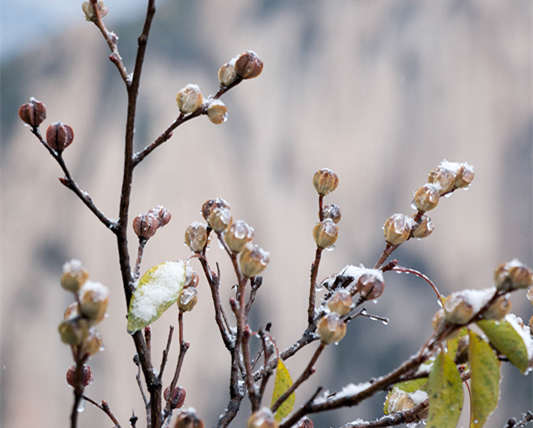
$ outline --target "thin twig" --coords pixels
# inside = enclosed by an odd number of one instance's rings
[[[107,402],[103,400],[102,400],[101,404],[97,403],[96,401],[85,395],[83,395],[83,399],[87,401],[95,406],[101,410],[110,418],[114,425],[114,428],[121,428],[121,427],[118,421],[111,411],[109,406]]]
[[[394,245],[387,243],[386,242],[386,246],[380,257],[374,266],[374,269],[377,269],[381,267],[392,253],[400,246],[398,245]]]
[[[141,369],[139,359],[137,353],[134,358],[134,362],[138,368],[136,376],[136,381],[140,391],[145,407],[146,410],[149,410],[149,404],[142,385],[141,378]]]
[[[147,241],[145,238],[139,238],[138,248],[138,252],[134,270],[134,276],[133,280],[134,282],[138,280],[140,276],[140,271],[143,255],[143,251]]]
[[[443,308],[444,305],[444,300],[442,296],[438,290],[434,282],[426,275],[414,269],[406,267],[400,266],[394,266],[391,270],[398,272],[412,274],[422,279],[428,283],[431,287],[439,300]]]
[[[342,426],[342,428],[376,428],[392,426],[406,423],[419,422],[424,419],[424,414],[429,406],[428,400],[426,400],[411,409],[405,411],[393,413],[389,415],[379,418],[373,421],[355,422],[348,423]]]
[[[319,264],[321,259],[322,249],[317,246],[316,248],[314,261],[311,266],[310,283],[309,295],[308,312],[307,310],[308,318],[308,325],[314,325],[315,319],[315,307],[316,285],[316,280],[318,272]]]
[[[158,375],[160,380],[162,379],[163,373],[166,365],[171,344],[174,330],[174,326],[170,325],[169,330],[169,332],[165,349],[163,351],[162,359],[159,371],[159,375]]]

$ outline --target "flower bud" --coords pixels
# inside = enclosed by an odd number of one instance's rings
[[[413,200],[413,204],[418,210],[423,212],[431,210],[435,208],[438,204],[439,198],[440,198],[439,187],[433,184],[429,184],[427,183],[418,189],[415,194]]]
[[[191,274],[187,274],[186,279],[186,281],[184,285],[184,288],[188,288],[190,287],[195,288],[198,286],[199,282],[199,277],[197,273],[193,272],[189,273]]]
[[[530,286],[528,289],[527,294],[527,298],[532,305],[533,303],[533,286]]]
[[[157,206],[148,211],[148,214],[153,215],[159,222],[159,227],[162,227],[169,223],[171,219],[171,214],[167,209],[160,205]]]
[[[101,336],[97,330],[93,327],[94,328],[90,328],[87,336],[84,340],[82,345],[83,353],[90,355],[93,355],[103,349],[103,341]]]
[[[344,321],[342,321],[336,313],[330,313],[323,316],[319,321],[317,325],[317,331],[323,344],[327,344],[336,343],[340,341],[345,336],[346,332],[346,325]]]
[[[160,221],[157,217],[150,213],[146,214],[140,214],[134,218],[133,223],[133,228],[135,233],[140,239],[144,239],[146,240],[150,238],[155,234],[157,230],[160,225]]]
[[[87,320],[82,318],[78,318],[70,320],[65,320],[60,323],[58,327],[58,331],[60,335],[62,342],[66,344],[75,346],[81,344],[85,337],[87,337],[89,328],[89,324]]]
[[[450,169],[447,168],[441,165],[431,170],[428,176],[428,183],[435,184],[439,189],[440,196],[451,191],[454,190],[455,183],[456,179],[456,173]]]
[[[247,428],[277,428],[278,424],[276,421],[272,412],[269,408],[263,407],[257,411],[252,414],[249,418],[247,424]]]
[[[207,228],[205,224],[197,222],[195,222],[188,226],[185,232],[185,243],[193,252],[198,253],[202,252],[206,245],[208,241]]]
[[[80,383],[84,387],[88,386],[93,380],[93,376],[91,368],[87,365],[83,365],[81,371],[80,375],[81,379],[77,379],[76,366],[72,366],[67,370],[66,375],[66,379],[68,384],[74,388],[76,388]]]
[[[224,123],[227,119],[228,115],[227,108],[223,102],[217,99],[218,100],[213,100],[209,102],[207,109],[207,114],[210,121],[215,124],[220,124]]]
[[[46,140],[48,145],[57,152],[60,153],[68,146],[72,143],[74,135],[73,130],[70,126],[66,125],[61,122],[56,122],[48,127],[46,133]]]
[[[500,265],[494,272],[494,278],[496,286],[498,290],[509,291],[520,288],[526,288],[533,285],[533,272],[525,265],[515,258],[509,262]]]
[[[228,208],[214,208],[207,219],[207,221],[210,227],[216,232],[223,232],[230,224],[232,220],[231,213]]]
[[[64,315],[64,320],[70,320],[76,318],[80,316],[78,308],[78,302],[74,302],[67,306],[65,310]]]
[[[179,110],[184,114],[192,113],[202,106],[203,102],[203,97],[199,87],[194,84],[188,84],[177,93],[176,100]]]
[[[418,223],[413,225],[411,233],[413,237],[420,239],[429,236],[432,232],[434,228],[433,224],[430,217],[426,215],[423,215]]]
[[[251,51],[246,51],[240,55],[237,59],[235,63],[235,70],[238,76],[244,79],[249,79],[257,77],[261,72],[263,68],[263,63],[256,54],[255,52]]]
[[[109,292],[107,287],[102,284],[97,282],[87,281],[80,290],[80,310],[83,315],[93,321],[100,322],[104,317],[107,307],[109,299]]]
[[[383,294],[384,288],[384,282],[381,275],[370,273],[363,273],[359,278],[357,282],[356,289],[360,294],[361,298],[368,300],[373,300],[379,298]]]
[[[232,252],[238,253],[242,250],[245,245],[253,239],[254,233],[254,229],[250,226],[243,220],[237,220],[229,226],[224,235],[224,240]]]
[[[460,325],[468,323],[472,318],[475,315],[473,307],[471,303],[467,301],[464,296],[459,293],[454,293],[446,299],[444,307],[445,313],[445,320],[453,324],[458,324]]]
[[[214,198],[216,199],[211,199],[206,201],[202,204],[201,211],[201,213],[204,219],[207,220],[213,209],[218,208],[226,208],[230,209],[231,208],[227,201],[221,198]]]
[[[336,173],[330,169],[324,168],[319,170],[314,174],[313,179],[313,184],[318,194],[323,196],[335,190],[338,185],[339,179]]]
[[[482,314],[485,319],[496,320],[498,321],[502,319],[510,312],[512,304],[508,297],[504,295],[496,299],[495,302],[490,305]]]
[[[438,333],[443,329],[446,324],[445,315],[445,311],[441,307],[434,315],[432,319],[432,326],[435,332]]]
[[[237,73],[235,67],[234,61],[230,61],[229,63],[226,63],[221,66],[218,71],[218,79],[221,85],[226,87],[231,85],[235,81],[237,77]]]
[[[65,290],[73,292],[77,292],[86,281],[89,275],[87,271],[83,268],[82,264],[79,260],[73,259],[63,265],[63,273],[60,280],[61,285]]]
[[[475,176],[474,170],[472,166],[465,162],[465,163],[461,164],[460,168],[458,169],[456,178],[455,183],[455,188],[464,188],[469,186],[472,182]]]
[[[321,214],[323,219],[329,218],[334,221],[334,223],[338,224],[340,222],[341,218],[341,214],[340,209],[336,204],[332,203],[327,205],[322,209],[322,213]]]
[[[409,238],[412,226],[413,220],[405,215],[400,213],[396,213],[389,217],[386,221],[383,228],[386,242],[392,245],[399,245],[405,241]]]
[[[249,243],[245,245],[241,252],[239,261],[242,274],[246,277],[249,278],[256,276],[262,272],[266,267],[270,260],[269,253],[264,250],[257,245]]]
[[[345,289],[338,289],[332,296],[328,301],[328,307],[331,311],[336,313],[341,316],[345,315],[351,310],[352,304],[352,297],[350,293]]]
[[[30,102],[24,104],[20,106],[18,112],[20,119],[29,125],[34,128],[38,127],[46,118],[46,109],[45,105],[41,102],[33,98],[30,98]]]
[[[193,287],[189,287],[183,289],[180,294],[178,300],[178,307],[181,312],[187,312],[192,310],[196,304],[198,300],[197,293],[197,289]]]
[[[313,236],[316,244],[320,249],[328,248],[336,242],[338,235],[338,227],[331,218],[327,218],[316,224],[313,230]]]
[[[510,267],[509,272],[509,276],[515,288],[526,288],[533,285],[533,272],[526,266],[522,264],[522,265]]]
[[[184,403],[186,396],[186,390],[179,386],[174,388],[171,394],[170,386],[164,390],[164,398],[168,403],[169,401],[172,409],[176,409],[182,407]]]
[[[84,14],[87,21],[95,21],[96,19],[96,15],[92,4],[90,1],[86,1],[82,3],[82,10]],[[99,0],[97,3],[97,9],[101,18],[102,18],[107,15],[108,11],[107,7],[105,6],[103,1]]]
[[[179,412],[175,423],[174,428],[204,428],[204,424],[198,417],[194,408],[188,408],[190,409],[183,410]]]
[[[387,408],[388,414],[409,410],[415,407],[415,403],[408,392],[407,392],[395,387],[392,390],[387,400],[388,405]]]
[[[305,418],[300,419],[296,425],[296,428],[314,428],[314,424],[312,420],[307,417],[303,417]]]

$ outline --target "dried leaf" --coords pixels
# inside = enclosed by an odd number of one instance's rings
[[[271,406],[290,388],[293,383],[289,372],[280,357],[277,366],[273,392]],[[295,400],[295,395],[293,392],[281,405],[276,411],[275,416],[276,421],[280,422],[284,418],[290,414],[294,406]]]

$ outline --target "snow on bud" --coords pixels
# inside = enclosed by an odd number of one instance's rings
[[[388,405],[387,409],[389,414],[391,413],[400,412],[404,411],[409,410],[415,407],[415,403],[414,401],[407,392],[395,387],[391,392],[388,398]]]
[[[237,220],[229,226],[224,235],[224,239],[230,250],[238,254],[248,242],[252,241],[254,234],[254,229],[250,226],[243,220]]]
[[[56,122],[48,127],[46,131],[46,139],[48,146],[55,150],[56,152],[60,153],[68,146],[72,143],[74,136],[73,130],[70,126],[66,125],[61,122]]]
[[[247,422],[247,428],[277,428],[278,424],[276,421],[272,412],[269,408],[263,407],[257,411],[252,414],[249,418]]]
[[[169,223],[171,219],[171,214],[167,209],[160,205],[157,206],[148,211],[148,214],[152,215],[157,219],[159,223],[159,227],[162,227]]]
[[[175,423],[174,428],[204,428],[204,424],[201,419],[199,419],[194,408],[189,408],[179,412]]]
[[[421,239],[430,235],[434,229],[434,227],[430,217],[426,215],[423,215],[418,223],[413,225],[411,233],[413,237]]]
[[[97,282],[87,281],[82,287],[80,291],[80,308],[82,315],[96,322],[100,322],[104,317],[107,307],[109,299],[109,292],[107,287],[102,284]]]
[[[316,224],[313,230],[313,236],[316,244],[318,248],[324,249],[329,247],[335,243],[337,239],[338,235],[338,227],[331,218],[327,218]]]
[[[171,409],[176,409],[182,407],[184,403],[186,396],[186,390],[179,386],[174,388],[171,394],[170,386],[164,390],[163,396],[165,400],[170,403]]]
[[[230,212],[229,208],[214,208],[210,213],[207,219],[208,225],[216,232],[223,232],[230,224],[232,220],[231,212]]]
[[[254,277],[261,273],[266,267],[270,261],[270,257],[269,253],[264,250],[257,245],[250,243],[245,245],[240,254],[239,262],[242,274],[248,278]]]
[[[62,342],[66,344],[75,346],[81,344],[85,337],[87,336],[89,328],[89,324],[87,320],[82,318],[76,318],[62,321],[58,327],[58,331],[60,335]]]
[[[133,223],[133,229],[136,235],[141,239],[147,240],[153,236],[154,236],[156,232],[160,225],[160,220],[154,215],[150,213],[145,214],[140,214],[134,218]]]
[[[81,384],[84,387],[88,386],[93,380],[93,376],[91,368],[87,365],[83,365],[81,369],[80,378],[78,378],[76,371],[76,366],[72,366],[67,370],[66,375],[66,380],[69,385],[74,388]]]
[[[512,306],[511,302],[508,297],[504,295],[496,299],[495,302],[490,305],[483,313],[483,318],[492,320],[496,320],[498,321],[504,318],[510,311]]]
[[[325,206],[322,210],[321,214],[324,219],[328,218],[332,219],[337,225],[340,222],[341,218],[341,214],[340,209],[336,204],[332,203]]]
[[[345,322],[340,319],[338,314],[334,313],[330,313],[323,316],[319,321],[317,325],[317,331],[322,343],[326,344],[336,343],[340,341],[345,336],[346,332],[346,326]]]
[[[177,304],[181,312],[187,312],[192,310],[195,306],[198,300],[197,293],[198,293],[197,288],[191,287],[187,287],[182,290],[179,296]]]
[[[224,64],[218,69],[218,79],[221,85],[226,87],[231,85],[235,81],[237,77],[237,73],[235,69],[235,62],[234,60]]]
[[[361,298],[368,300],[373,300],[379,298],[383,294],[384,288],[384,283],[382,275],[371,273],[363,273],[359,278],[356,285],[356,289],[360,294]]]
[[[439,189],[438,185],[426,183],[415,192],[413,199],[413,204],[418,210],[423,212],[428,211],[433,209],[437,206],[440,196]]]
[[[244,79],[249,79],[257,77],[261,72],[263,68],[263,63],[260,59],[255,52],[249,50],[241,54],[237,59],[235,63],[235,70],[238,76]]]
[[[533,285],[533,272],[525,265],[517,259],[514,259],[497,267],[494,273],[494,278],[496,286],[499,290],[506,291],[522,288],[526,288]]]
[[[389,217],[386,221],[383,228],[386,242],[392,245],[399,245],[404,242],[409,238],[413,222],[413,220],[405,215],[400,213],[396,213]]]
[[[198,86],[194,84],[188,84],[177,93],[176,100],[179,109],[181,113],[185,114],[192,113],[202,106],[203,102],[203,96]]]
[[[89,275],[79,260],[73,259],[63,265],[63,273],[60,280],[60,284],[65,290],[73,292],[77,292],[87,280]]]
[[[467,188],[472,182],[475,176],[474,170],[473,166],[469,165],[468,163],[464,162],[460,166],[457,172],[457,176],[455,182],[455,188]]]
[[[38,127],[46,118],[46,109],[45,105],[41,102],[33,98],[30,98],[30,102],[25,104],[21,105],[18,111],[18,115],[22,121],[34,128]]]
[[[184,287],[185,288],[191,287],[195,288],[198,286],[199,282],[199,278],[198,274],[194,272],[189,269],[187,269],[185,282]]]
[[[84,14],[87,21],[96,21],[96,15],[92,4],[90,1],[86,1],[82,3],[82,10]],[[101,18],[102,18],[107,15],[108,11],[108,10],[103,1],[99,0],[97,3],[97,9]]]
[[[195,222],[188,226],[185,232],[185,243],[193,252],[198,253],[202,252],[207,244],[208,240],[207,230],[207,226],[203,223]]]
[[[201,211],[202,216],[207,222],[207,220],[213,209],[218,208],[226,208],[230,209],[231,208],[227,201],[221,198],[214,198],[216,199],[211,199],[206,201],[202,204]]]
[[[337,188],[339,182],[339,178],[335,172],[328,168],[324,168],[319,170],[314,174],[313,179],[313,184],[316,190],[319,195],[323,196],[333,191]]]
[[[439,188],[440,196],[451,191],[454,190],[456,178],[457,175],[455,171],[444,166],[441,165],[431,170],[428,176],[428,183],[433,184]]]
[[[341,316],[345,315],[351,310],[352,304],[352,297],[350,293],[345,289],[339,289],[334,293],[328,301],[328,307],[331,311],[336,313]]]
[[[432,319],[432,326],[435,332],[438,333],[443,329],[446,323],[445,317],[445,313],[444,309],[440,308],[434,315]]]
[[[217,99],[210,101],[207,107],[207,114],[210,121],[215,124],[220,124],[224,123],[227,119],[228,115],[227,108],[223,102]]]
[[[82,346],[83,352],[89,355],[93,355],[103,349],[103,341],[101,336],[97,330],[94,327],[89,330],[87,337],[84,340]]]

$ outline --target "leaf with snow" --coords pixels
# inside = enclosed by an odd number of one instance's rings
[[[394,396],[394,390],[397,389],[409,393],[415,393],[418,391],[426,391],[427,378],[420,378],[394,384],[392,389],[388,393],[385,400],[384,407],[384,414],[387,415],[391,413],[391,400]]]
[[[280,357],[278,361],[275,378],[271,406],[290,388],[293,383],[289,372]],[[291,393],[287,398],[278,408],[275,414],[276,421],[280,422],[284,418],[290,414],[294,406],[295,400],[295,394]]]
[[[528,368],[528,362],[533,353],[533,340],[530,335],[529,330],[524,324],[520,318],[513,314],[508,314],[502,321],[483,320],[478,322],[477,324],[489,339],[490,343],[500,352],[507,357],[512,364],[525,374]]]
[[[140,279],[137,285],[130,302],[128,314],[128,323],[127,328],[129,333],[131,334],[147,326],[159,318],[166,309],[176,302],[185,282],[186,272],[187,267],[183,261],[174,262],[168,261],[155,266],[148,270]]]
[[[440,352],[435,361],[428,379],[427,389],[429,397],[429,411],[427,423],[427,428],[456,428],[461,413],[463,402],[463,391],[461,378],[453,360],[446,352]]]
[[[500,363],[495,353],[488,343],[481,338],[476,333],[469,331],[469,360],[471,372],[471,391],[472,395],[471,412],[471,428],[481,428],[484,424],[489,416],[495,409],[497,405],[499,396],[500,368]]]

